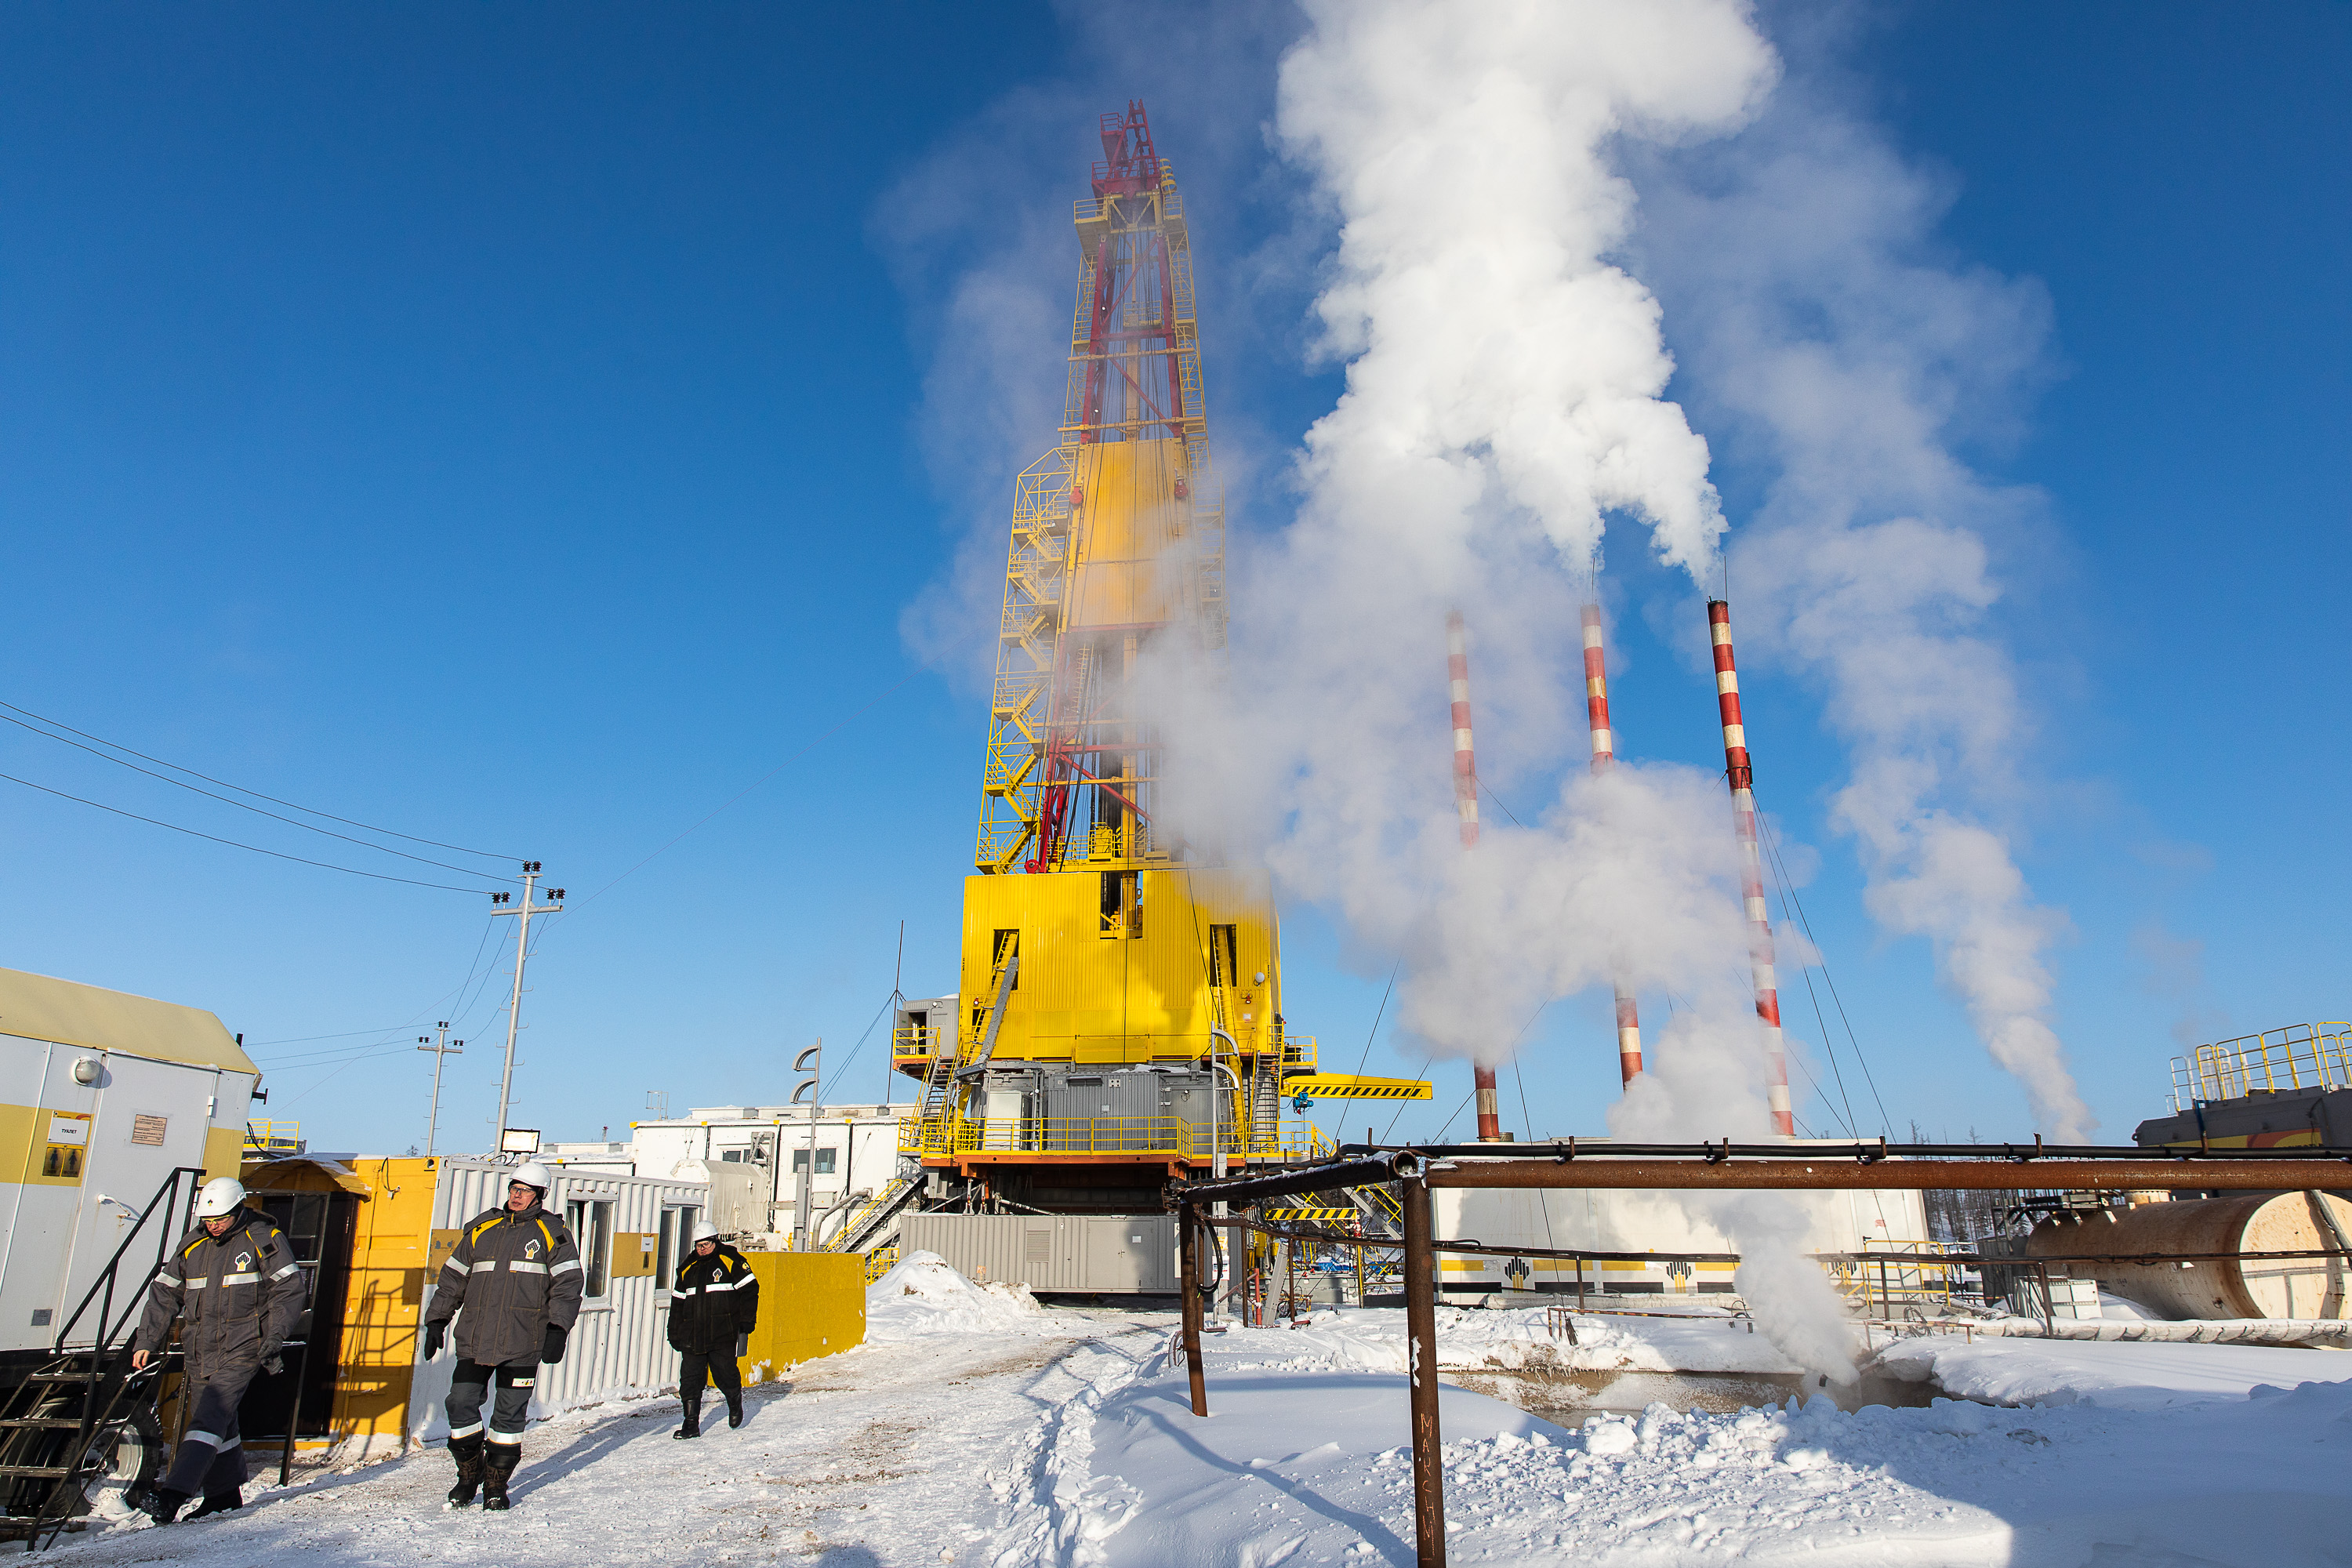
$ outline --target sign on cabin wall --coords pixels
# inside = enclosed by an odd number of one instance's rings
[[[616,1233],[610,1271],[613,1278],[649,1277],[656,1273],[656,1264],[657,1233]]]

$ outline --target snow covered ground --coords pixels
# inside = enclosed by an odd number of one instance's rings
[[[1324,1312],[1307,1327],[1221,1332],[1207,1349],[1211,1417],[1192,1417],[1170,1312],[1045,1310],[1016,1289],[976,1286],[918,1254],[874,1287],[867,1344],[751,1391],[748,1426],[679,1443],[673,1399],[626,1401],[564,1414],[531,1428],[509,1515],[444,1509],[451,1467],[439,1451],[249,1492],[242,1512],[167,1530],[116,1526],[59,1548],[75,1563],[518,1565],[813,1562],[857,1568],[952,1563],[1009,1567],[1411,1563],[1413,1556],[1400,1311]],[[1798,1407],[1582,1414],[1558,1425],[1463,1386],[1444,1392],[1450,1554],[1458,1564],[1838,1563],[2294,1568],[2352,1560],[2352,1353],[2226,1346],[1937,1339],[1881,1349],[1876,1371],[1925,1401],[1936,1388],[2032,1408],[1950,1401],[1842,1413],[1823,1397]],[[1517,1394],[1548,1384],[1700,1369],[1713,1376],[1797,1380],[1768,1342],[1724,1317],[1579,1319],[1576,1346],[1552,1343],[1540,1312],[1446,1310],[1441,1339],[1448,1374]]]

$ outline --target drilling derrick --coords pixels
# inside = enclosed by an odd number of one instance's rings
[[[1285,1094],[1362,1097],[1352,1083],[1314,1077],[1314,1041],[1287,1033],[1283,1021],[1277,928],[1269,878],[1174,831],[1162,817],[1163,715],[1174,701],[1213,701],[1225,649],[1223,500],[1210,461],[1185,208],[1171,169],[1156,153],[1142,105],[1101,118],[1102,157],[1074,215],[1079,262],[1063,416],[1055,446],[1017,478],[973,872],[966,879],[959,994],[952,1004],[901,1013],[893,1064],[922,1085],[918,1112],[902,1123],[901,1151],[929,1171],[932,1201],[1072,1213],[1158,1213],[1161,1184],[1191,1172],[1313,1152],[1311,1129],[1281,1118]]]

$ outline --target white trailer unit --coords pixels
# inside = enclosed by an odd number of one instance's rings
[[[584,1301],[561,1363],[541,1367],[531,1411],[538,1418],[604,1398],[652,1394],[677,1384],[680,1357],[667,1343],[668,1286],[709,1194],[706,1184],[644,1178],[611,1173],[559,1169],[544,1204],[572,1226],[583,1261]],[[514,1166],[454,1157],[441,1162],[435,1197],[427,1279],[436,1280],[463,1226],[475,1216],[503,1205]],[[446,1439],[447,1427],[444,1406],[457,1357],[446,1350],[437,1360],[416,1363],[407,1410],[409,1436],[414,1442]],[[763,1311],[781,1311],[782,1305],[762,1302]]]
[[[216,1016],[208,1011],[21,972],[0,970],[0,1385],[13,1385],[40,1363],[76,1308],[175,1170],[201,1170],[206,1177],[237,1173],[257,1068]],[[126,1262],[114,1306],[118,1316],[188,1218],[184,1193],[198,1178],[189,1175],[169,1231],[158,1212]],[[72,1339],[85,1343],[96,1334],[95,1306],[73,1325]]]

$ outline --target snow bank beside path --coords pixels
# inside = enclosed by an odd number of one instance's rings
[[[1437,1313],[1441,1369],[1456,1371],[1512,1370],[1534,1366],[1569,1370],[1692,1371],[1793,1374],[1804,1372],[1743,1321],[1720,1312],[1638,1318],[1577,1315],[1575,1342],[1551,1337],[1544,1308],[1509,1310],[1439,1308]],[[1403,1313],[1394,1309],[1322,1309],[1298,1328],[1229,1328],[1207,1341],[1219,1352],[1266,1369],[1402,1371],[1407,1366]]]
[[[2148,1342],[2084,1342],[1983,1338],[1970,1343],[1957,1336],[1935,1335],[1908,1339],[1886,1347],[1871,1359],[1872,1369],[1908,1382],[1933,1381],[1951,1395],[2004,1405],[2093,1405],[2112,1409],[2146,1410],[2217,1401],[2241,1402],[2260,1386],[2292,1387],[2305,1383],[2334,1384],[2352,1380],[2352,1354],[2341,1351]]]
[[[1573,1434],[1457,1389],[1443,1390],[1448,1538],[1454,1561],[1532,1565],[1570,1562],[1626,1568],[1728,1563],[1830,1563],[1904,1568],[2053,1568],[2137,1563],[2198,1568],[2338,1568],[2352,1475],[2352,1386],[2315,1383],[2230,1404],[2142,1412],[2094,1407],[2002,1409],[1965,1402],[1842,1414],[1828,1401],[1726,1415],[1652,1406],[1635,1418],[1599,1417]],[[1082,1420],[1065,1420],[1043,1468],[1057,1474],[1052,1496],[1011,1508],[992,1560],[1002,1567],[1411,1563],[1413,1532],[1404,1379],[1378,1372],[1277,1370],[1211,1356],[1208,1419],[1192,1416],[1181,1368],[1161,1356]],[[992,1478],[1003,1495],[1021,1479],[1010,1469]]]
[[[892,1343],[937,1334],[980,1334],[1024,1337],[1055,1337],[1084,1333],[1088,1326],[1083,1320],[1045,1310],[1024,1285],[997,1283],[975,1284],[934,1253],[918,1249],[908,1254],[867,1289],[866,1343]]]

